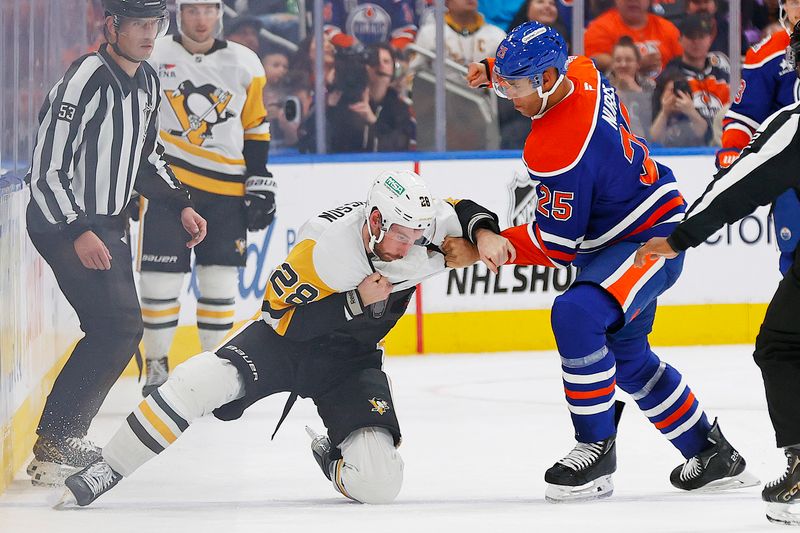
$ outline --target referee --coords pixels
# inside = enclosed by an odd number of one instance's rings
[[[800,190],[800,101],[783,108],[764,122],[751,141],[732,166],[717,173],[710,185],[670,236],[650,239],[636,254],[636,264],[640,266],[655,257],[672,258],[689,248],[698,246],[725,224],[737,221],[761,206],[769,204],[788,189]],[[800,526],[800,400],[800,247],[795,252],[792,266],[786,273],[769,305],[755,345],[754,358],[762,373],[770,417],[776,433],[777,445],[783,448],[788,461],[784,476],[766,484],[762,492],[762,499],[767,502],[767,517],[770,521]],[[794,59],[800,58],[800,22],[791,35],[790,46],[795,70],[800,77],[800,67]]]
[[[166,32],[168,21],[165,0],[103,0],[106,15],[104,31],[108,44],[74,62],[46,98],[39,116],[40,122],[29,175],[31,198],[27,211],[27,227],[32,243],[51,267],[61,289],[76,312],[85,335],[76,346],[54,384],[38,426],[33,460],[27,469],[34,485],[60,485],[65,477],[99,457],[99,449],[85,438],[92,420],[138,346],[143,326],[134,282],[124,212],[134,189],[147,197],[157,198],[170,205],[191,237],[186,246],[193,247],[206,236],[206,221],[193,209],[189,196],[162,158],[163,148],[158,136],[159,81],[156,72],[145,61],[152,52],[155,39]]]

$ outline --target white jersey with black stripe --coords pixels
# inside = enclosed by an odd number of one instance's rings
[[[263,101],[263,91],[266,81],[263,67],[257,55],[249,49],[237,43],[217,40],[209,51],[199,54],[190,53],[181,43],[180,35],[163,37],[157,41],[149,62],[157,72],[162,86],[161,125],[161,138],[165,145],[167,158],[181,181],[203,191],[232,196],[241,196],[244,192],[245,159],[243,153],[245,140],[270,141],[269,126]]]

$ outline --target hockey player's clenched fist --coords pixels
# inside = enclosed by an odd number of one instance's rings
[[[485,87],[489,85],[489,80],[485,64],[480,62],[474,62],[469,64],[468,68],[467,79],[468,85],[473,88]]]
[[[509,262],[513,262],[516,258],[516,251],[514,247],[508,239],[487,229],[481,228],[476,231],[477,248],[480,254],[480,258],[493,273],[497,274],[499,266]]]
[[[386,300],[389,296],[392,290],[392,285],[388,278],[383,277],[380,273],[376,272],[366,277],[357,287],[361,302],[365,306],[370,305],[374,303]]]
[[[443,242],[441,248],[445,255],[445,265],[449,268],[463,268],[472,265],[480,259],[480,255],[476,246],[467,240],[461,237],[451,237],[447,236]]]

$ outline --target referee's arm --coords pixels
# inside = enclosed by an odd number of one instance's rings
[[[105,100],[101,87],[96,81],[96,69],[88,60],[71,66],[59,83],[54,86],[44,103],[40,112],[35,150],[32,156],[30,177],[32,198],[49,224],[58,225],[73,241],[90,228],[86,213],[78,206],[72,187],[76,152],[80,144],[88,122],[94,115],[106,112],[102,104]]]
[[[667,240],[673,251],[680,252],[699,245],[726,223],[732,223],[753,212],[757,207],[769,204],[789,188],[800,184],[800,103],[795,103],[778,112],[757,131],[756,137],[731,166],[718,172],[703,194],[688,211],[686,217]]]
[[[153,110],[146,131],[146,137],[135,183],[136,191],[148,198],[162,200],[180,212],[187,207],[193,207],[188,191],[184,188],[162,157],[165,150],[159,136],[160,123],[159,112],[161,103],[160,90],[160,85],[157,84],[154,92],[157,96]]]

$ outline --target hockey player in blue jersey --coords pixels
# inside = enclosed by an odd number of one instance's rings
[[[532,119],[532,128],[525,144],[523,159],[537,190],[535,221],[503,231],[516,250],[515,264],[535,264],[561,268],[573,264],[582,268],[572,287],[554,301],[550,320],[561,358],[564,389],[578,444],[545,473],[547,500],[555,502],[610,497],[616,464],[615,435],[620,407],[615,400],[617,386],[629,394],[648,418],[687,460],[669,475],[673,486],[685,490],[734,488],[758,483],[745,469],[745,461],[724,438],[715,420],[712,425],[681,374],[654,354],[647,341],[655,317],[657,297],[675,283],[682,269],[682,259],[652,261],[644,269],[633,269],[634,254],[641,243],[653,236],[668,235],[683,215],[686,206],[670,169],[651,159],[646,141],[631,135],[627,112],[610,84],[587,57],[567,57],[565,41],[555,30],[532,21],[515,28],[498,47],[496,59],[470,65],[468,79],[472,87],[491,84],[500,96],[513,100],[516,109]]]

